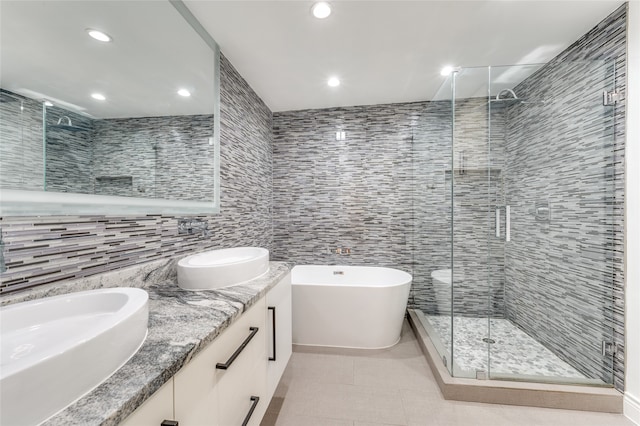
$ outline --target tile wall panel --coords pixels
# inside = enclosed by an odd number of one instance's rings
[[[623,94],[625,89],[625,43],[626,5],[620,8],[551,62],[515,88],[517,95],[534,102],[526,105],[516,105],[508,107],[505,157],[505,184],[507,201],[512,207],[512,242],[506,243],[505,258],[507,317],[584,374],[610,382],[615,373],[615,387],[623,389],[624,341],[623,253],[624,161],[624,101],[615,106],[602,106],[602,91],[616,86]],[[614,359],[601,354],[602,340],[617,342],[620,351]],[[536,202],[550,205],[550,221],[539,221],[533,213]]]
[[[411,164],[412,135],[411,120],[419,111],[422,104],[397,104],[274,113],[274,258],[287,260],[299,264],[373,264],[397,267],[410,272],[412,260],[411,236],[412,208],[411,191],[412,187]],[[331,251],[339,247],[352,249],[351,255],[337,255]],[[336,131],[346,131],[346,140],[336,140]]]
[[[42,284],[97,274],[147,261],[178,256],[207,248],[253,245],[272,249],[272,135],[272,113],[223,55],[221,62],[221,214],[201,217],[209,223],[212,235],[208,237],[177,235],[177,217],[157,215],[124,217],[116,216],[1,217],[0,221],[5,259],[8,268],[1,278],[0,291],[4,293]]]

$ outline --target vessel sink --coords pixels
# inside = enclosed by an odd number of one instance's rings
[[[253,247],[238,247],[236,248],[222,249],[203,252],[186,257],[180,260],[177,267],[178,284],[181,288],[191,290],[206,290],[239,284],[257,277],[268,271],[269,265],[269,251],[263,248]]]
[[[0,363],[0,424],[7,425],[39,424],[68,406],[103,382],[131,358],[139,349],[146,337],[148,321],[148,295],[146,291],[136,288],[110,288],[73,293],[14,304],[0,309],[1,356]]]

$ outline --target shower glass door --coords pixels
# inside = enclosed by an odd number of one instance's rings
[[[488,131],[484,142],[480,133],[475,143],[480,147],[486,145],[485,155],[474,152],[486,180],[486,188],[482,188],[478,177],[478,191],[485,190],[485,246],[487,267],[479,270],[484,283],[487,320],[477,331],[485,342],[488,378],[607,385],[613,384],[613,358],[608,346],[613,340],[613,215],[614,183],[614,105],[604,105],[603,92],[615,88],[615,64],[611,61],[562,62],[541,65],[523,65],[485,68],[486,84],[485,101]],[[454,145],[461,145],[455,138]]]
[[[489,177],[489,139],[487,98],[488,88],[488,69],[483,67],[461,69],[454,73],[452,162],[451,167],[453,224],[452,233],[452,319],[453,329],[452,348],[454,377],[487,378],[489,369],[489,359],[486,342],[490,337],[489,321],[493,314],[490,285],[490,257],[495,254],[488,245],[487,235],[491,232],[488,220],[487,201],[491,189]]]

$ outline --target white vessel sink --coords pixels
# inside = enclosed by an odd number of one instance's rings
[[[16,304],[0,309],[1,354],[0,365],[0,424],[13,425],[38,424],[60,411],[107,379],[136,353],[146,337],[148,321],[148,295],[146,291],[135,288],[111,288],[81,292],[35,300]]]
[[[208,290],[238,284],[255,278],[267,272],[269,267],[269,251],[263,248],[253,247],[240,247],[236,248],[214,250],[196,254],[181,259],[177,265],[178,284],[181,288],[191,290]]]

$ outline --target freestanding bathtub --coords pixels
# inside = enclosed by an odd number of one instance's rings
[[[394,346],[399,340],[412,278],[410,274],[399,270],[383,267],[351,266],[323,266],[299,265],[292,269],[293,344],[303,345],[372,349]]]

